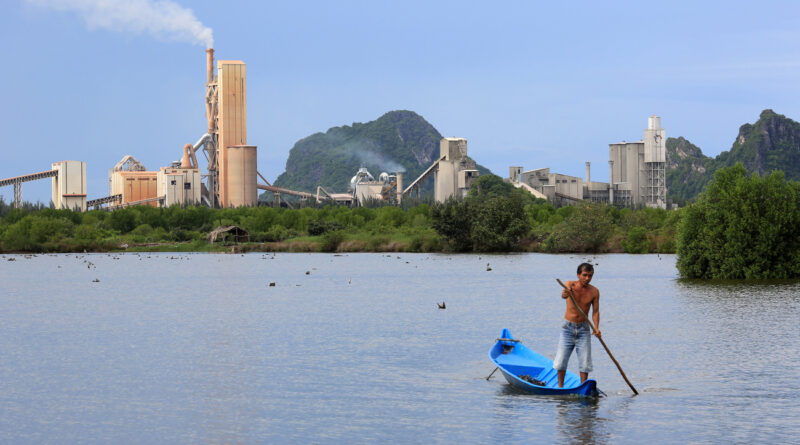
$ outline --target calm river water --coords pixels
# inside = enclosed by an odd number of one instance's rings
[[[0,261],[0,443],[796,443],[800,434],[800,283],[714,284],[678,281],[674,256],[598,255],[594,283],[600,290],[604,339],[641,395],[634,397],[598,341],[593,339],[594,377],[607,397],[594,400],[532,396],[513,392],[499,373],[486,380],[493,367],[486,354],[504,327],[532,349],[552,358],[565,305],[555,278],[572,279],[582,257],[566,255],[291,254],[175,254],[5,255]],[[445,300],[447,310],[436,309]]]

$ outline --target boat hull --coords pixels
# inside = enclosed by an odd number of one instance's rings
[[[489,352],[489,356],[507,380],[513,387],[530,394],[543,395],[576,395],[588,397],[598,397],[597,382],[591,378],[582,383],[577,375],[569,371],[565,372],[564,387],[558,387],[556,371],[551,360],[531,350],[513,338],[508,330],[504,329],[500,337]],[[532,379],[540,381],[545,385],[537,385],[524,380],[519,376],[528,376]]]

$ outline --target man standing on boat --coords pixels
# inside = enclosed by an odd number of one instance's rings
[[[557,370],[558,386],[563,387],[565,374],[570,356],[575,348],[579,361],[579,368],[581,383],[585,382],[592,370],[591,347],[591,328],[589,323],[568,298],[569,294],[566,288],[562,292],[561,297],[566,300],[566,310],[553,366]],[[576,302],[584,313],[588,314],[590,306],[592,307],[592,317],[594,325],[597,330],[594,334],[599,338],[602,334],[599,330],[599,289],[589,284],[592,279],[594,271],[593,266],[588,263],[583,263],[578,266],[577,272],[578,276],[578,281],[566,281],[565,286],[572,290]]]

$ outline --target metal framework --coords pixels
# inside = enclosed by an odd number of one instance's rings
[[[666,193],[665,166],[665,162],[650,162],[645,164],[645,181],[643,197],[646,204],[662,207],[666,205]]]
[[[58,170],[50,170],[41,172],[4,179],[0,180],[0,187],[11,185],[14,187],[14,197],[13,206],[18,209],[22,204],[22,183],[32,181],[58,176]]]
[[[104,204],[111,203],[121,203],[122,199],[122,194],[118,194],[105,197],[87,201],[87,208],[98,207]]]
[[[209,137],[204,139],[203,148],[204,152],[208,161],[208,172],[207,179],[208,199],[212,208],[218,207],[219,201],[219,185],[218,142],[219,138],[218,129],[218,110],[219,100],[217,91],[218,85],[218,81],[213,71],[214,49],[207,49],[207,71],[206,100],[207,134]],[[197,145],[193,150],[197,150]]]

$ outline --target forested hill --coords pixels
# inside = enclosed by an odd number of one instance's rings
[[[701,150],[683,137],[666,139],[666,181],[668,197],[674,202],[683,205],[688,201],[696,197],[712,177],[714,173],[708,172],[714,159],[704,155]]]
[[[667,139],[667,167],[666,178],[669,197],[675,202],[682,204],[696,197],[710,180],[717,169],[741,162],[750,173],[756,172],[763,176],[774,170],[782,170],[787,179],[800,180],[800,124],[767,108],[761,113],[758,121],[753,124],[745,124],[740,127],[739,132],[730,150],[722,152],[715,159],[703,155],[701,150],[682,137]]]
[[[274,185],[285,188],[313,192],[319,184],[332,192],[345,192],[351,178],[361,166],[365,166],[376,179],[380,173],[403,171],[406,185],[418,177],[437,158],[442,134],[422,117],[413,111],[390,111],[374,121],[330,128],[327,132],[314,134],[298,141],[290,151],[285,170],[276,180]],[[484,167],[478,166],[482,174],[489,172]]]
[[[730,151],[722,152],[716,159],[717,167],[730,166],[741,161],[749,172],[756,172],[763,176],[774,170],[783,170],[788,180],[800,180],[800,123],[767,109],[762,112],[758,121],[754,124],[745,124],[740,127],[739,133]]]

